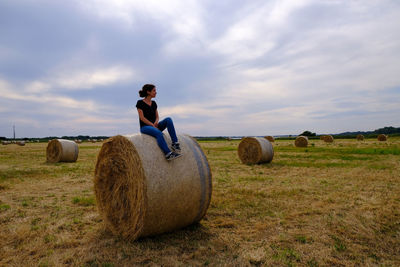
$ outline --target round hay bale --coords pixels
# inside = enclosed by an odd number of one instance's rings
[[[324,140],[325,136],[326,135],[321,135],[320,138],[320,140]]]
[[[17,141],[16,144],[20,146],[25,146],[25,141]]]
[[[107,227],[115,234],[129,240],[134,240],[140,237],[155,235],[184,227],[201,220],[207,211],[211,199],[212,185],[212,177],[207,159],[202,150],[194,138],[187,135],[178,135],[181,146],[183,156],[168,162],[157,144],[156,139],[147,135],[137,134],[129,136],[115,136],[108,139],[103,143],[97,158],[94,181],[94,188],[99,211],[102,216]],[[170,138],[166,138],[168,144],[170,145]]]
[[[48,144],[46,151],[47,162],[51,163],[62,162],[74,162],[77,160],[79,151],[78,145],[73,141],[69,140],[61,139],[52,139]]]
[[[295,140],[295,146],[298,147],[307,147],[308,145],[308,137],[304,136],[298,136]]]
[[[378,141],[387,141],[387,135],[383,134],[379,134],[377,138]]]
[[[364,140],[364,136],[362,134],[358,134],[356,138],[358,141],[363,141]]]
[[[274,137],[272,136],[265,136],[264,138],[268,140],[270,142],[274,142]]]
[[[268,163],[272,161],[274,154],[273,146],[267,139],[258,137],[246,137],[239,143],[238,150],[238,154],[241,161],[245,164],[251,164]]]
[[[323,140],[328,143],[332,143],[334,140],[333,136],[331,135],[325,135]]]
[[[74,140],[74,142],[78,144],[82,143],[82,140],[78,139]]]
[[[9,141],[2,141],[2,145],[8,145],[9,143]]]

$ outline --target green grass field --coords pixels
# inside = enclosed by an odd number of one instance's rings
[[[163,266],[346,266],[400,266],[400,138],[389,138],[388,142],[379,142],[371,139],[361,142],[354,140],[337,140],[331,145],[319,140],[311,140],[308,148],[296,148],[293,141],[274,141],[275,156],[271,164],[243,165],[236,154],[239,141],[205,141],[200,144],[209,161],[213,175],[213,193],[211,203],[206,216],[200,223],[174,232],[130,242],[115,237],[105,228],[97,211],[93,188],[94,165],[101,143],[84,143],[79,145],[80,151],[77,163],[45,163],[47,143],[29,143],[23,147],[14,145],[0,146],[0,266],[130,266],[134,265]]]

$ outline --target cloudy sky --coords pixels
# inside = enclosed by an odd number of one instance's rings
[[[178,132],[194,135],[267,135],[298,134],[306,130],[318,133],[338,133],[346,131],[371,130],[386,126],[400,127],[400,0],[254,0],[250,1],[228,0],[167,0],[84,0],[57,1],[51,0],[0,0],[0,136],[11,137],[15,124],[17,137],[36,137],[74,135],[102,135],[131,134],[139,131],[138,115],[135,106],[141,86],[146,83],[154,83],[158,89],[157,101],[161,118],[168,116],[173,118]]]

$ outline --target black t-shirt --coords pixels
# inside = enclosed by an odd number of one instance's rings
[[[147,104],[142,100],[138,100],[136,106],[136,108],[141,109],[143,112],[144,117],[153,123],[155,122],[156,118],[157,105],[155,101],[152,101],[151,106],[150,106]],[[140,127],[147,126],[147,124],[140,120],[140,118],[139,117]]]

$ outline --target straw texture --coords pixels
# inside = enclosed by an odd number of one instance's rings
[[[267,139],[259,137],[247,137],[243,138],[238,147],[238,155],[243,164],[251,164],[268,163],[272,161],[274,154],[273,146]]]
[[[270,142],[274,142],[274,137],[272,136],[265,136],[264,138],[268,140]]]
[[[379,134],[377,138],[378,141],[387,141],[387,135],[383,134]]]
[[[168,162],[158,146],[155,138],[147,135],[136,134],[128,136],[114,136],[104,142],[98,156],[95,171],[94,186],[98,209],[104,220],[107,227],[115,234],[129,240],[134,240],[141,237],[159,234],[181,228],[201,220],[207,211],[211,199],[212,183],[211,173],[207,159],[200,147],[194,139],[187,135],[178,135],[181,146],[183,156]],[[170,138],[166,136],[167,142],[170,146]]]
[[[54,139],[49,141],[46,151],[46,154],[47,162],[51,163],[62,162],[74,162],[76,161],[78,157],[79,151],[78,145],[73,141],[62,139]]]
[[[356,137],[358,141],[363,141],[364,140],[364,136],[362,134],[358,134],[357,137]]]
[[[332,143],[334,140],[333,136],[331,135],[325,135],[323,140],[328,143]]]
[[[305,136],[298,136],[295,140],[295,146],[298,147],[307,147],[308,145],[308,138]]]

